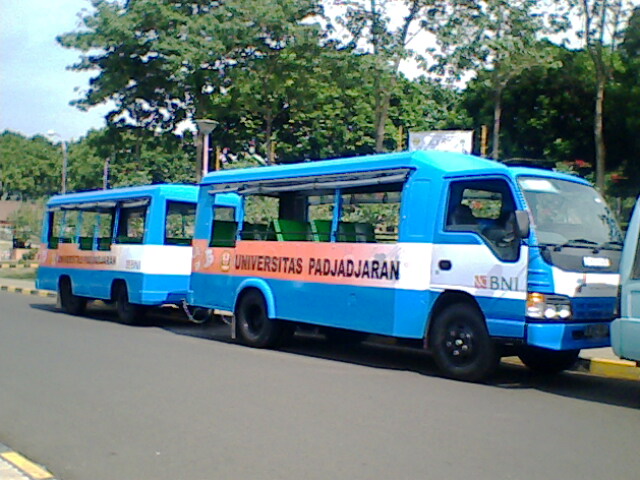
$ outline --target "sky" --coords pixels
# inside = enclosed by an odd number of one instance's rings
[[[88,87],[89,81],[97,72],[73,72],[67,68],[79,60],[80,52],[73,49],[65,49],[56,42],[56,36],[78,30],[81,25],[79,15],[83,10],[92,8],[89,0],[0,0],[0,132],[9,130],[28,136],[55,132],[50,140],[77,140],[85,135],[91,129],[101,129],[105,124],[104,116],[110,109],[107,104],[94,107],[85,112],[69,104],[72,100],[81,98]],[[414,64],[406,63],[401,68],[406,75],[412,78],[422,73]],[[409,46],[414,48],[428,44],[429,40],[418,35]],[[393,12],[398,18],[402,18],[402,12]]]
[[[71,72],[65,68],[79,60],[79,51],[66,49],[56,43],[56,35],[76,30],[80,25],[78,15],[82,9],[91,7],[89,0],[0,0],[0,132],[8,130],[28,136],[53,132],[52,140],[76,140],[83,136],[92,128],[99,129],[105,125],[104,116],[110,108],[106,106],[97,106],[84,113],[68,103],[81,97],[80,92],[88,87],[89,72]]]
[[[76,30],[81,26],[79,15],[82,10],[92,8],[89,0],[0,0],[0,132],[8,130],[30,137],[38,134],[46,135],[50,132],[56,132],[49,137],[54,142],[77,140],[82,137],[91,129],[101,129],[105,124],[104,116],[110,110],[106,104],[94,107],[85,112],[69,104],[72,100],[82,98],[81,93],[88,88],[89,79],[98,73],[69,71],[67,67],[77,62],[81,53],[77,50],[64,48],[56,42],[56,36]]]

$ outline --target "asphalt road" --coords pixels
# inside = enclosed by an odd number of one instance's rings
[[[117,324],[110,310],[93,310],[89,317],[72,317],[55,310],[54,300],[0,292],[0,441],[45,466],[61,480],[360,479],[605,479],[637,479],[640,475],[640,382],[603,379],[570,372],[551,379],[533,376],[523,368],[504,366],[489,385],[470,384],[439,378],[432,359],[420,353],[367,344],[348,350],[305,335],[281,352],[256,350],[232,344],[224,326],[194,326],[158,317],[152,326],[130,327]]]

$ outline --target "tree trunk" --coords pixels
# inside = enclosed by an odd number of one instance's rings
[[[603,113],[604,107],[605,85],[606,79],[603,74],[597,74],[597,87],[595,107],[594,126],[594,136],[596,152],[596,187],[603,194],[605,190],[605,173],[606,153],[603,128]]]
[[[273,165],[275,161],[275,153],[272,147],[273,119],[272,111],[268,111],[265,117],[266,141],[266,149],[267,165]]]
[[[384,152],[385,127],[388,116],[390,100],[390,90],[386,92],[384,88],[381,87],[376,99],[375,120],[375,148],[376,152]],[[388,88],[392,88],[395,83],[392,79]]]
[[[492,159],[497,160],[499,159],[500,151],[500,130],[501,126],[502,104],[502,97],[503,87],[497,87],[495,91],[494,105],[493,120],[493,129],[492,152]]]
[[[375,79],[375,92],[376,96],[374,125],[375,129],[375,146],[376,152],[384,152],[384,147],[385,129],[386,123],[389,113],[391,95],[397,81],[397,75],[400,65],[401,57],[396,54],[391,71],[391,75],[387,81],[379,77]],[[423,5],[421,1],[417,0],[412,0],[408,15],[404,18],[403,25],[398,38],[398,43],[404,50],[406,43],[410,25],[416,17]],[[379,32],[379,26],[375,23],[372,25],[373,35],[372,41],[374,49],[374,55],[379,56],[380,52],[379,47],[381,39],[377,36]],[[371,0],[371,11],[374,15],[377,9],[375,0]],[[382,76],[385,74],[381,71],[378,75]]]
[[[195,169],[196,169],[195,173],[196,183],[198,183],[202,180],[203,156],[203,137],[198,130],[196,134],[196,160]]]

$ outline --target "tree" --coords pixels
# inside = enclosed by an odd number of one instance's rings
[[[357,54],[371,55],[370,73],[374,81],[374,115],[375,149],[378,153],[384,151],[385,130],[389,114],[390,100],[398,80],[398,73],[401,61],[416,54],[407,48],[412,36],[412,29],[418,22],[429,23],[430,10],[445,2],[436,0],[335,0],[334,4],[345,9],[345,13],[337,17],[337,21],[351,35],[345,45]],[[393,27],[391,12],[397,12],[401,7],[405,11],[399,26]]]
[[[74,151],[87,153],[83,164],[90,173],[76,172],[78,183],[74,183],[75,189],[101,188],[103,184],[103,174],[106,166],[108,170],[108,187],[114,187],[161,183],[188,183],[193,182],[195,175],[192,159],[195,152],[191,141],[169,133],[157,134],[141,128],[129,127],[107,127],[99,131],[93,131],[75,147]]]
[[[594,105],[594,135],[596,151],[596,186],[600,191],[604,191],[605,184],[606,152],[604,134],[604,105],[606,88],[612,77],[618,44],[632,10],[633,0],[567,0],[570,7],[580,15],[583,25],[578,33],[584,42],[585,48],[588,52],[595,68],[595,83],[596,89]]]
[[[501,128],[501,148],[503,159],[516,157],[548,161],[552,163],[579,160],[592,164],[595,160],[592,134],[592,118],[590,106],[593,93],[590,81],[592,68],[585,52],[568,50],[562,47],[554,47],[554,61],[551,65],[534,67],[511,79],[502,101],[504,117],[509,119]],[[493,117],[494,104],[492,96],[491,83],[488,79],[493,73],[489,70],[482,70],[468,85],[463,93],[464,103],[476,125],[488,123]],[[562,64],[562,68],[555,68],[556,63]]]
[[[448,74],[458,79],[466,73],[489,68],[491,74],[483,76],[490,88],[493,101],[493,128],[492,157],[496,159],[500,158],[500,134],[502,111],[502,100],[505,89],[510,81],[524,71],[538,65],[542,65],[552,62],[552,56],[547,43],[538,41],[538,35],[548,30],[541,14],[534,12],[538,3],[534,0],[485,0],[477,2],[471,2],[467,0],[451,0],[448,7],[439,12],[440,17],[444,23],[436,31],[438,43],[442,51],[438,56],[439,60],[433,70],[442,74]],[[557,21],[552,25],[560,25]]]
[[[264,134],[268,145],[271,141],[274,118],[281,106],[283,85],[278,79],[279,74],[288,72],[289,60],[304,51],[304,47],[319,43],[318,30],[310,20],[321,12],[316,0],[232,0],[224,2],[208,0],[141,0],[116,1],[92,0],[95,10],[82,16],[83,30],[59,36],[61,45],[82,51],[81,61],[71,68],[78,70],[98,70],[84,97],[75,103],[84,109],[111,99],[117,107],[108,116],[109,124],[127,124],[153,131],[173,131],[181,121],[209,117],[239,89],[250,86],[251,103],[265,116]],[[288,80],[283,86],[288,89],[292,84]]]
[[[640,7],[637,7],[631,16],[622,42],[619,47],[620,63],[616,62],[616,69],[605,100],[605,109],[607,121],[605,125],[605,135],[607,139],[607,164],[610,169],[615,169],[618,163],[623,173],[615,184],[616,194],[621,195],[626,195],[636,198],[640,191],[637,180],[640,176],[640,162],[637,154],[640,150],[640,138],[637,134],[640,129],[640,83],[638,79],[640,75]]]
[[[16,133],[5,131],[0,136],[0,198],[6,198],[10,195],[17,195],[25,199],[33,199],[59,192],[61,184],[62,160],[62,151],[59,146],[54,145],[43,136],[36,136],[30,139]]]
[[[463,96],[459,90],[423,76],[411,81],[401,76],[391,98],[389,117],[397,132],[395,137],[400,144],[396,143],[396,149],[406,149],[407,134],[411,131],[421,131],[455,129],[472,129],[472,119],[462,104]]]

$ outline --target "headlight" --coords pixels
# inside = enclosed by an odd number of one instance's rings
[[[527,299],[527,317],[547,321],[565,321],[571,319],[572,314],[571,310],[570,299],[559,295],[546,295],[541,293],[533,292],[528,294]]]

